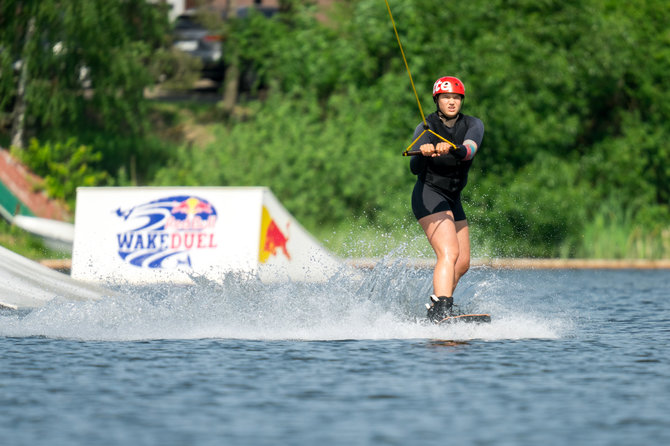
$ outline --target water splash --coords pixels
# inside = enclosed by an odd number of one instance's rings
[[[491,324],[455,324],[447,326],[436,326],[425,322],[425,304],[431,285],[431,270],[409,267],[407,259],[384,259],[371,270],[358,271],[354,274],[345,271],[325,283],[309,283],[289,282],[269,284],[244,276],[228,275],[220,283],[197,277],[193,286],[118,286],[114,295],[98,301],[76,302],[65,299],[54,300],[45,306],[27,313],[6,312],[0,314],[0,336],[25,337],[35,336],[87,340],[199,339],[206,338],[273,340],[409,339],[422,338],[457,340],[494,340],[562,337],[572,329],[571,316],[554,312],[549,318],[543,309],[548,304],[529,291],[528,281],[485,268],[473,269],[463,280],[455,297],[463,310],[470,312],[490,312],[494,318]],[[542,289],[542,284],[537,282],[535,291]]]

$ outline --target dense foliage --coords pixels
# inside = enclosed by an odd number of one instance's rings
[[[140,142],[148,133],[147,104],[143,97],[145,88],[156,83],[157,73],[153,68],[165,59],[169,26],[165,9],[142,0],[107,1],[103,0],[65,1],[61,0],[9,0],[0,2],[0,119],[6,126],[15,111],[15,101],[24,101],[26,105],[26,135],[24,145],[33,137],[57,143],[75,138],[80,144],[91,145],[103,155],[98,167],[115,174],[133,158],[138,165],[157,160],[155,154],[143,148]],[[27,81],[24,94],[17,92],[19,81],[25,68]]]
[[[63,200],[74,211],[76,187],[96,186],[105,182],[107,178],[106,172],[95,170],[92,166],[100,161],[102,154],[98,152],[93,153],[91,147],[83,145],[77,145],[73,137],[62,143],[47,143],[42,145],[34,138],[29,141],[29,146],[22,150],[12,149],[13,155],[22,160],[34,171],[44,172],[45,188],[51,198]]]
[[[620,2],[612,0],[503,0],[437,3],[431,0],[389,0],[425,114],[434,110],[430,92],[434,79],[447,73],[464,79],[468,91],[463,112],[480,117],[487,127],[484,142],[476,159],[468,188],[464,191],[476,255],[631,257],[670,257],[670,77],[670,10],[663,0]],[[268,185],[302,223],[322,236],[331,228],[363,224],[385,232],[403,232],[411,223],[409,197],[414,179],[400,153],[411,141],[412,131],[421,118],[383,0],[339,1],[326,21],[315,20],[314,11],[300,2],[270,20],[258,15],[225,23],[227,52],[243,67],[252,68],[263,99],[240,103],[236,113],[225,115],[213,106],[209,117],[218,116],[218,124],[208,123],[216,141],[201,145],[186,145],[168,155],[155,140],[137,148],[137,140],[113,138],[119,152],[113,157],[104,136],[83,139],[103,154],[102,164],[111,174],[132,155],[148,162],[139,162],[139,176],[159,185]],[[89,101],[86,106],[103,114],[119,104]],[[45,120],[37,119],[36,131],[46,131]],[[140,52],[149,47],[136,43]]]

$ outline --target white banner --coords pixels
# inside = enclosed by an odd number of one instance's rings
[[[211,280],[220,280],[229,272],[257,274],[263,281],[291,280],[326,281],[342,264],[326,251],[283,207],[267,188],[257,187],[240,188],[214,187],[170,187],[162,188],[144,187],[139,188],[78,188],[75,220],[75,232],[71,273],[74,278],[90,282],[145,283],[167,282],[190,283],[193,276],[204,276]]]

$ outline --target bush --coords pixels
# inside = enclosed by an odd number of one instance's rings
[[[76,197],[76,188],[80,186],[97,186],[107,181],[108,177],[106,173],[96,170],[95,166],[101,159],[101,154],[94,151],[92,147],[78,144],[75,138],[71,138],[64,142],[47,142],[42,144],[33,138],[27,148],[23,150],[12,148],[12,154],[19,159],[31,170],[44,178],[46,192],[49,197],[64,200],[73,210]]]

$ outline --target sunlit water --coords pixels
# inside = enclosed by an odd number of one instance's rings
[[[479,268],[468,273],[455,296],[463,311],[492,313],[493,323],[434,326],[422,321],[431,284],[430,271],[408,268],[404,262],[388,262],[353,276],[344,274],[324,284],[264,284],[252,279],[230,276],[221,284],[200,280],[195,287],[166,286],[118,289],[116,295],[97,302],[58,301],[28,313],[0,312],[0,443],[10,445],[248,445],[408,445],[417,444],[670,445],[670,271],[510,271]]]

